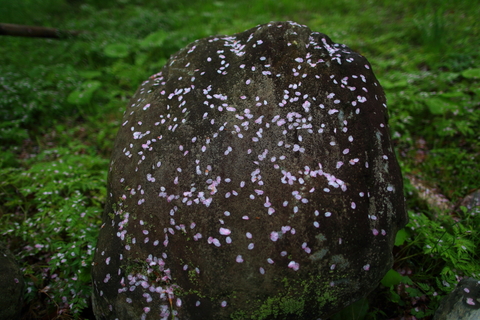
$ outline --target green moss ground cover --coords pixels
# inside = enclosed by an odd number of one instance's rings
[[[81,37],[59,40],[26,38],[0,37],[0,235],[18,259],[24,271],[27,284],[24,319],[92,319],[89,300],[91,287],[89,271],[106,193],[106,173],[116,131],[128,100],[142,81],[159,70],[171,54],[195,39],[215,34],[232,34],[272,20],[293,20],[329,35],[335,42],[344,43],[367,57],[386,92],[389,103],[390,125],[399,160],[405,177],[405,190],[411,223],[397,235],[394,266],[374,293],[338,315],[336,319],[430,319],[441,298],[451,291],[460,278],[468,276],[480,277],[479,231],[480,213],[455,205],[469,193],[480,188],[480,59],[480,6],[469,0],[394,1],[390,0],[287,1],[271,0],[246,1],[128,0],[54,0],[34,1],[1,0],[0,23],[17,23],[86,31]],[[448,201],[447,206],[436,206],[421,197],[414,182],[420,180],[431,186]]]

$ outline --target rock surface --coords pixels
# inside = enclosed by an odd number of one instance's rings
[[[24,288],[24,282],[23,275],[18,265],[14,256],[1,241],[0,244],[0,287],[3,293],[0,298],[0,320],[5,320],[18,319],[22,308]]]
[[[459,206],[463,206],[467,209],[467,213],[472,215],[479,214],[480,214],[480,190],[475,190],[466,196],[461,202]]]
[[[480,281],[472,278],[465,278],[460,281],[455,289],[441,301],[440,305],[435,314],[434,320],[476,320],[480,319]]]
[[[309,319],[324,318],[365,295],[375,288],[392,263],[391,251],[397,231],[406,224],[401,174],[390,141],[385,96],[366,59],[343,45],[333,43],[327,36],[292,22],[274,22],[231,36],[217,36],[196,41],[172,56],[163,69],[142,84],[126,110],[111,159],[108,187],[109,194],[92,269],[94,290],[93,303],[97,319],[184,319]]]

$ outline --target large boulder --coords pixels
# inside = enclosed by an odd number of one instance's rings
[[[99,319],[312,319],[327,316],[364,296],[375,288],[392,263],[391,251],[396,233],[406,222],[401,175],[389,137],[385,96],[366,59],[344,45],[334,43],[325,35],[293,22],[274,22],[231,36],[218,36],[196,41],[172,56],[164,68],[141,85],[124,114],[111,159],[108,187],[109,193],[92,269],[94,312]]]

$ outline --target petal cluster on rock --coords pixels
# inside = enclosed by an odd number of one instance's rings
[[[196,41],[172,56],[163,69],[142,84],[126,109],[112,156],[108,184],[109,196],[98,241],[93,270],[94,308],[97,319],[229,319],[234,316],[263,319],[284,318],[311,319],[328,316],[373,290],[393,262],[391,252],[396,232],[406,224],[401,175],[389,137],[385,96],[366,59],[344,45],[334,43],[325,35],[293,22],[271,22],[232,36],[216,36]]]

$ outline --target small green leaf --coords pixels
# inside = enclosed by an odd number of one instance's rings
[[[395,240],[395,246],[400,246],[404,244],[406,240],[409,236],[408,232],[404,229],[402,229],[397,232]]]
[[[458,91],[454,91],[456,92],[446,92],[439,95],[440,97],[445,98],[453,98],[468,97],[465,93]]]
[[[87,81],[82,84],[78,89],[71,92],[67,98],[67,102],[72,103],[70,104],[83,105],[88,104],[91,100],[94,93],[101,85],[100,81],[93,80],[91,81]]]
[[[437,115],[442,115],[448,112],[449,111],[453,111],[457,109],[458,108],[457,104],[451,102],[445,99],[443,99],[436,97],[432,97],[426,100],[425,99],[425,103],[432,114]]]
[[[447,81],[447,82],[455,80],[461,74],[457,73],[447,72],[443,72],[439,74],[439,79],[443,81]]]
[[[147,62],[149,57],[148,54],[144,53],[137,53],[135,56],[135,66],[141,66],[146,65],[146,61]]]
[[[408,86],[408,82],[406,79],[402,79],[400,80],[391,81],[387,80],[382,80],[381,83],[384,89],[390,90],[393,89],[398,89],[405,88]]]
[[[146,49],[153,47],[159,47],[163,46],[164,42],[168,36],[167,32],[163,31],[164,30],[160,30],[158,31],[150,34],[142,40],[139,43],[141,48]]]
[[[396,271],[392,269],[390,269],[385,275],[381,281],[381,284],[386,287],[389,287],[397,285],[402,281],[402,277],[401,274]]]
[[[114,58],[124,58],[128,56],[130,52],[129,51],[129,46],[125,44],[119,43],[114,43],[112,44],[108,44],[104,49],[104,53],[107,57]]]
[[[98,77],[99,77],[103,74],[102,73],[101,71],[90,71],[86,70],[88,71],[80,71],[79,74],[82,77],[88,79],[92,79]]]
[[[404,284],[409,285],[413,285],[413,281],[407,276],[403,276],[401,282]]]
[[[369,304],[367,298],[363,298],[346,307],[339,312],[332,316],[330,319],[335,320],[342,320],[349,319],[361,320],[365,318],[367,314],[369,308]]]
[[[471,69],[465,70],[460,74],[464,77],[468,79],[479,78],[480,78],[480,68],[473,68],[475,69]]]
[[[402,299],[399,294],[392,290],[390,292],[390,300],[395,303],[399,304],[400,306],[404,306],[405,304],[405,303]]]

